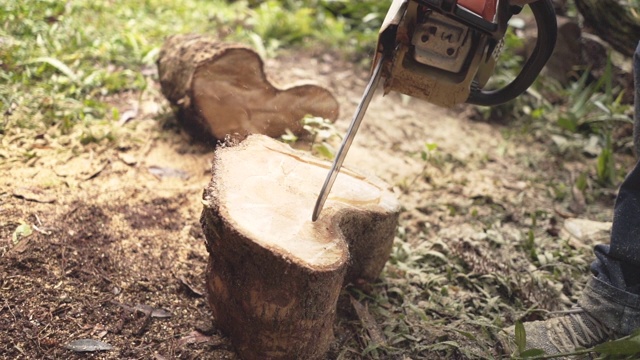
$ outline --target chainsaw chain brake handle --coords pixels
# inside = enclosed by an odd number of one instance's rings
[[[557,34],[557,24],[555,12],[551,0],[539,0],[529,4],[535,19],[538,32],[536,46],[519,73],[511,83],[498,90],[483,90],[476,80],[472,81],[469,95],[465,102],[472,104],[486,106],[494,106],[513,100],[527,90],[535,80],[553,52],[555,46]],[[472,28],[489,33],[492,39],[488,41],[488,50],[486,56],[495,56],[496,62],[503,45],[503,39],[507,29],[508,22],[512,15],[519,12],[522,8],[518,6],[511,6],[507,0],[419,0],[418,2],[428,6],[438,8],[454,17]],[[493,73],[493,67],[487,71]]]
[[[495,106],[510,101],[514,99],[526,91],[533,83],[553,52],[555,46],[557,35],[557,22],[554,8],[551,0],[539,0],[529,4],[535,19],[537,28],[537,37],[536,44],[533,51],[525,63],[520,72],[513,81],[501,89],[493,90],[482,90],[472,85],[470,93],[466,102],[472,104],[486,106]],[[509,19],[512,13],[508,13]],[[511,6],[509,11],[514,10]]]

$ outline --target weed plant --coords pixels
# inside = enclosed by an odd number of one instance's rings
[[[607,64],[601,77],[595,80],[591,79],[590,69],[576,69],[576,73],[581,74],[577,79],[564,86],[551,78],[540,75],[528,92],[511,102],[497,107],[479,109],[485,118],[510,119],[514,124],[518,122],[544,142],[550,143],[554,149],[562,154],[579,152],[597,158],[593,173],[596,183],[604,187],[615,187],[622,179],[625,173],[617,170],[614,154],[617,150],[631,152],[631,136],[614,140],[612,136],[614,130],[624,123],[632,124],[632,105],[622,103],[624,92],[616,82],[611,59],[611,51],[609,51]],[[524,40],[516,35],[513,31],[509,31],[505,37],[506,50],[498,64],[498,68],[490,86],[501,87],[511,81],[521,69],[524,59],[513,51],[524,47]]]

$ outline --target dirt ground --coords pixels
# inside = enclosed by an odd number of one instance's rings
[[[212,149],[206,145],[194,144],[180,131],[166,103],[157,91],[148,93],[135,117],[121,127],[122,139],[116,147],[97,144],[71,148],[61,139],[51,139],[45,134],[29,144],[36,155],[29,162],[5,161],[0,168],[0,359],[236,359],[231,343],[215,327],[206,304],[203,285],[207,254],[199,221],[202,191],[208,181]],[[397,243],[412,247],[449,240],[459,245],[466,233],[486,233],[489,228],[505,236],[531,229],[530,215],[544,208],[549,215],[538,223],[542,233],[557,232],[565,218],[575,215],[599,221],[609,221],[614,192],[605,193],[587,206],[570,198],[559,201],[549,189],[554,182],[571,183],[570,179],[590,166],[579,159],[561,159],[526,133],[510,135],[508,126],[470,120],[465,106],[448,111],[414,99],[407,100],[394,93],[384,97],[376,95],[345,164],[387,181],[398,195],[403,208]],[[315,57],[291,53],[267,62],[267,70],[274,78],[296,80],[311,79],[330,88],[342,104],[338,129],[344,133],[366,81],[366,72],[353,73],[353,68],[327,55]],[[329,357],[336,358],[342,345],[360,331],[354,311],[342,311],[336,329],[336,344]],[[113,346],[109,351],[78,353],[65,348],[72,340],[91,338]],[[481,241],[470,251],[497,264],[511,260],[501,258],[506,250]],[[411,281],[411,273],[402,271],[398,265],[390,264],[382,275],[394,281]],[[548,307],[558,309],[569,305],[580,285],[569,285],[564,298],[555,298]],[[112,99],[122,113],[133,108],[136,93]],[[419,156],[426,142],[438,144],[434,160],[428,163]],[[405,355],[393,356],[400,359],[429,357],[407,344]],[[3,140],[3,145],[17,147],[26,140],[19,137]],[[514,314],[505,314],[505,324],[513,321]]]

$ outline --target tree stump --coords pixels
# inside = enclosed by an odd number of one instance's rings
[[[301,121],[305,115],[319,116],[334,121],[338,118],[339,104],[329,91],[321,87],[313,85],[301,85],[282,90],[271,84],[265,75],[263,61],[255,52],[246,46],[219,42],[199,35],[177,35],[168,38],[163,45],[157,62],[162,92],[169,101],[177,110],[177,117],[180,123],[191,136],[199,140],[209,141],[222,140],[228,135],[241,137],[255,133],[278,138],[288,129],[299,136],[303,131]]]
[[[242,359],[317,359],[325,354],[332,340],[338,295],[344,284],[360,279],[373,280],[379,275],[390,254],[398,219],[399,203],[383,181],[344,169],[339,175],[320,218],[315,222],[311,221],[312,210],[330,164],[262,135],[252,135],[238,145],[219,147],[214,156],[212,180],[204,192],[201,222],[206,239],[209,258],[206,276],[208,299],[217,327],[229,335]]]

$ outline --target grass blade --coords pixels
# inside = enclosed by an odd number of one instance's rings
[[[62,73],[74,82],[78,82],[78,77],[69,67],[59,60],[55,58],[49,57],[37,57],[39,58],[32,59],[26,62],[26,64],[45,63],[51,66],[57,70]]]
[[[525,351],[526,343],[526,333],[523,325],[522,322],[518,321],[515,325],[515,337],[516,345],[518,349],[518,353],[521,354]]]

